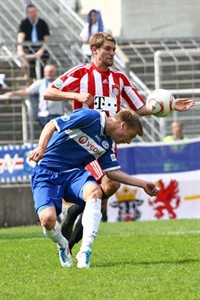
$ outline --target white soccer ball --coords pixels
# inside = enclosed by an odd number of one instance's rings
[[[152,113],[154,115],[158,117],[167,117],[174,109],[175,103],[175,99],[173,95],[170,91],[163,89],[157,89],[153,91],[152,91],[147,98],[146,102],[146,106]]]

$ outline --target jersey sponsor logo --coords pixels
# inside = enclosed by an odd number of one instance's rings
[[[88,135],[83,132],[79,129],[72,129],[74,130],[65,131],[68,136],[75,141],[78,145],[84,149],[92,155],[97,158],[104,154],[106,151],[102,146],[97,143]]]
[[[86,143],[88,141],[88,137],[84,136],[81,136],[79,139],[79,143],[82,144]]]
[[[93,152],[99,154],[101,154],[101,150],[90,141],[87,140],[85,143],[86,143],[86,147],[88,148]]]
[[[57,79],[54,84],[57,88],[61,88],[63,84],[63,81],[59,79]]]
[[[109,143],[107,141],[103,141],[102,144],[105,149],[108,149],[109,147]]]
[[[94,104],[94,109],[99,110],[108,111],[116,113],[117,111],[117,98],[115,97],[109,97],[99,96],[95,96],[94,99],[95,99]]]

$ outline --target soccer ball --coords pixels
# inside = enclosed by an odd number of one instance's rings
[[[158,117],[167,117],[174,109],[175,104],[175,100],[174,97],[170,91],[163,89],[157,89],[153,91],[152,91],[147,98],[146,102],[146,106],[152,113],[154,115]]]

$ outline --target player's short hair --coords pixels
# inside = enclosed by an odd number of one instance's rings
[[[97,33],[92,35],[90,39],[90,48],[92,49],[93,46],[97,47],[95,48],[99,48],[105,43],[103,42],[109,41],[114,43],[115,45],[116,43],[116,41],[112,35],[108,33],[104,32],[99,32]]]
[[[140,117],[137,113],[133,111],[128,109],[124,109],[117,113],[114,118],[118,121],[121,121],[126,123],[127,127],[136,129],[137,131],[137,135],[142,136],[143,136],[143,129],[141,121],[140,122]]]

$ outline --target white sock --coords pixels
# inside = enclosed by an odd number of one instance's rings
[[[91,249],[94,239],[97,235],[99,226],[101,221],[102,214],[101,213],[101,199],[91,199],[86,201],[85,209],[84,210],[82,219],[83,231],[83,235],[82,242],[81,251],[86,251],[89,249]]]
[[[55,229],[49,230],[48,230],[42,225],[44,235],[49,238],[54,242],[58,244],[60,248],[66,248],[68,242],[67,241],[63,235],[62,236],[61,230],[61,226],[58,222],[57,220],[54,228]]]

